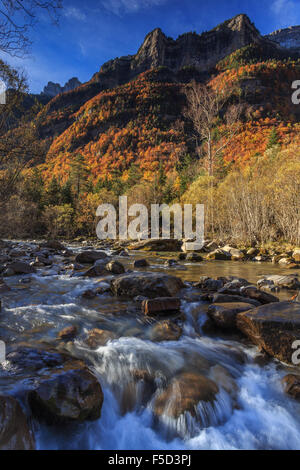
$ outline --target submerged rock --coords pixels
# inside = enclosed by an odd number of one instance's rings
[[[90,348],[95,349],[96,349],[101,346],[105,346],[108,342],[113,340],[117,338],[116,334],[110,331],[98,329],[92,329],[88,334],[88,336],[86,342]]]
[[[19,403],[15,398],[8,396],[0,396],[0,450],[35,450],[35,443],[32,430],[30,428],[28,420]]]
[[[182,374],[174,378],[169,385],[156,399],[154,405],[154,413],[158,416],[166,416],[176,419],[188,411],[193,417],[197,417],[201,421],[201,416],[197,412],[197,405],[201,402],[214,403],[216,396],[219,391],[218,386],[210,379],[196,373],[182,373]],[[203,426],[207,425],[207,423],[201,422]]]
[[[74,339],[78,334],[78,327],[76,326],[70,326],[63,329],[63,330],[59,332],[58,337],[60,339],[65,341],[69,341]]]
[[[171,341],[175,341],[179,340],[181,336],[183,331],[182,328],[177,325],[173,322],[169,320],[165,320],[167,321],[160,322],[154,325],[150,333],[150,339],[155,342]]]
[[[271,356],[287,363],[292,364],[292,357],[294,352],[293,345],[295,341],[300,340],[300,303],[296,302],[287,301],[269,304],[251,310],[245,313],[238,314],[237,319],[237,327],[255,344]]]
[[[144,296],[151,299],[158,297],[174,297],[184,286],[184,285],[181,279],[173,276],[157,273],[131,273],[119,276],[111,281],[111,288],[114,295],[119,296],[124,296],[133,298],[139,296]]]

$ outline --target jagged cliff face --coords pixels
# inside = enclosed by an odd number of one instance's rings
[[[274,32],[266,36],[265,37],[270,40],[274,41],[282,47],[289,49],[298,50],[300,51],[300,26],[292,26],[290,27],[285,29],[281,29]]]
[[[127,82],[139,74],[149,69],[164,66],[177,73],[186,67],[193,67],[200,73],[209,71],[222,59],[236,50],[255,42],[264,42],[264,40],[249,18],[245,15],[238,15],[238,16],[223,23],[211,31],[199,35],[195,33],[188,33],[181,36],[176,40],[167,37],[159,28],[148,34],[136,55],[123,57],[110,61],[103,65],[99,72],[95,74],[92,80],[101,83],[104,88],[111,88]]]
[[[52,98],[64,92],[70,91],[76,88],[81,85],[81,83],[78,79],[78,78],[75,77],[71,79],[62,87],[59,83],[48,82],[47,86],[45,86],[43,91],[42,94],[47,96],[48,97]]]

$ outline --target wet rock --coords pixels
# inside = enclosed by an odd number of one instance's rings
[[[208,254],[206,257],[207,260],[215,260],[228,261],[232,259],[232,257],[230,253],[225,251],[221,249],[218,249]]]
[[[173,267],[178,265],[177,260],[173,259],[168,259],[170,260],[166,260],[164,264],[165,264],[165,266],[169,267]]]
[[[34,267],[27,263],[19,261],[17,261],[8,265],[8,268],[13,271],[15,275],[30,274],[35,273],[36,271],[34,268]]]
[[[222,288],[224,283],[220,280],[211,279],[211,278],[204,276],[202,277],[201,277],[199,282],[194,284],[194,287],[201,289],[208,292],[216,292],[220,289]]]
[[[156,316],[156,315],[160,316],[167,315],[171,313],[178,313],[181,307],[181,303],[180,299],[176,298],[154,298],[156,299],[145,300],[142,304],[142,310],[145,315],[150,316]]]
[[[222,366],[218,365],[212,367],[210,373],[210,378],[221,387],[230,395],[235,398],[238,390],[238,387],[234,379],[234,378],[226,368]]]
[[[293,398],[298,401],[300,401],[300,376],[289,374],[282,379],[282,383],[284,387],[285,393],[292,397]]]
[[[103,276],[106,275],[110,274],[110,273],[106,268],[107,265],[106,262],[101,261],[94,264],[94,266],[87,270],[83,275],[86,277],[90,277],[90,278]]]
[[[108,255],[105,252],[101,251],[92,251],[86,250],[77,255],[75,259],[75,262],[81,264],[92,264],[99,260],[103,260],[108,259]]]
[[[59,332],[58,337],[60,339],[65,341],[69,341],[74,339],[78,334],[78,330],[77,326],[70,326],[63,329],[63,330]]]
[[[158,297],[174,297],[184,286],[182,280],[176,277],[164,274],[156,273],[131,273],[122,275],[111,281],[111,288],[114,295],[119,296],[125,296],[133,298],[140,295],[144,296],[151,299]]]
[[[238,314],[237,319],[237,326],[252,342],[258,346],[269,355],[287,363],[292,364],[292,357],[295,351],[292,346],[295,341],[300,340],[300,303],[296,302],[287,301],[264,305],[244,313]]]
[[[276,287],[288,289],[296,289],[300,288],[300,283],[297,275],[289,274],[291,275],[276,275],[266,276],[259,280],[257,284],[259,288],[261,288],[266,286],[273,287],[271,286]]]
[[[248,311],[254,308],[254,306],[247,303],[237,302],[235,303],[219,303],[209,306],[207,314],[209,318],[213,323],[216,327],[225,330],[235,331],[237,328],[236,323],[237,315],[242,312]]]
[[[5,283],[3,279],[0,278],[0,294],[4,294],[10,291],[11,291],[10,287]]]
[[[112,261],[106,265],[106,269],[109,273],[110,272],[115,275],[119,275],[125,273],[125,270],[124,265],[117,261]]]
[[[139,268],[148,267],[149,265],[148,261],[145,259],[138,259],[140,260],[135,260],[133,265],[135,269],[136,268]]]
[[[165,320],[167,321],[160,322],[153,326],[153,327],[150,333],[150,339],[155,342],[171,341],[175,341],[179,340],[181,336],[183,331],[182,328],[177,325],[173,322],[169,320]]]
[[[129,412],[133,411],[137,408],[145,407],[150,400],[155,392],[156,388],[155,380],[155,376],[147,370],[133,370],[128,382],[123,388],[121,392],[120,404],[121,414],[124,415]]]
[[[200,254],[194,253],[188,253],[186,257],[186,261],[191,262],[202,262],[203,260],[202,256],[198,255]]]
[[[7,396],[0,396],[0,450],[35,450],[35,443],[32,430],[30,428],[28,420],[19,403],[15,398]]]
[[[60,242],[56,240],[49,240],[44,243],[40,245],[40,248],[47,248],[52,250],[63,251],[61,250],[66,250],[66,247]]]
[[[185,253],[181,253],[178,255],[178,259],[181,261],[182,261],[186,260],[187,254]]]
[[[36,389],[29,392],[28,399],[33,415],[38,419],[44,420],[48,425],[57,424],[65,424],[75,422],[94,421],[100,418],[103,401],[103,395],[101,387],[96,378],[88,369],[83,367],[73,369],[71,368],[40,382]]]
[[[88,337],[86,341],[86,342],[91,349],[97,349],[98,347],[105,346],[108,342],[113,340],[117,338],[117,337],[113,332],[105,330],[97,329],[93,329],[88,333]]]
[[[177,252],[181,250],[182,242],[178,240],[172,239],[149,239],[151,240],[147,240],[140,242],[136,243],[128,247],[128,249],[133,250],[151,251],[164,252]]]
[[[213,295],[212,300],[214,304],[217,303],[233,303],[238,302],[238,303],[242,302],[243,303],[245,302],[257,307],[261,305],[259,301],[249,298],[244,297],[246,296],[236,295],[229,295],[217,293]]]
[[[83,291],[82,297],[86,299],[94,299],[98,295],[96,290],[89,289],[84,292]]]
[[[241,290],[241,294],[246,297],[249,298],[256,300],[262,304],[266,304],[270,303],[279,302],[279,298],[271,294],[260,290],[255,286],[248,286],[246,287],[242,287]]]
[[[158,416],[165,416],[177,419],[186,412],[189,412],[193,417],[197,417],[200,422],[204,427],[208,423],[204,422],[201,422],[202,415],[197,413],[197,406],[200,402],[213,403],[219,390],[215,382],[197,373],[183,373],[173,379],[168,387],[156,398],[154,405],[154,413]]]

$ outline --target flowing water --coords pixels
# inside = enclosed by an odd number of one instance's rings
[[[77,325],[80,333],[74,342],[66,345],[74,356],[87,360],[98,377],[104,391],[104,400],[101,419],[95,422],[72,426],[61,430],[34,423],[35,433],[38,449],[156,449],[300,449],[300,405],[285,395],[280,380],[292,369],[274,361],[263,363],[257,361],[258,350],[240,338],[221,336],[208,336],[201,330],[206,318],[205,304],[198,301],[183,300],[184,321],[183,334],[179,340],[158,343],[150,341],[150,332],[154,322],[137,314],[135,303],[111,297],[108,293],[91,300],[84,299],[80,296],[86,290],[105,285],[105,281],[84,278],[78,275],[71,277],[67,274],[58,274],[55,269],[42,269],[30,277],[32,282],[26,283],[26,276],[6,278],[13,291],[2,297],[3,308],[0,317],[0,337],[8,343],[15,342],[29,344],[45,343],[55,345],[58,332],[68,325]],[[222,366],[230,375],[232,382],[231,390],[220,380],[218,396],[213,407],[210,403],[199,405],[197,411],[202,423],[188,413],[174,420],[163,415],[159,420],[153,416],[153,397],[145,398],[145,384],[133,384],[132,377],[135,371],[145,371],[155,378],[156,389],[160,390],[179,372],[198,372],[212,379],[215,366]],[[168,269],[159,258],[152,258],[149,270],[169,272],[187,281],[197,281],[200,276],[207,275],[212,277],[232,275],[245,278],[254,283],[264,274],[285,274],[285,270],[277,266],[266,264],[220,262],[189,264],[185,263]],[[95,350],[90,349],[85,342],[87,331],[97,328],[114,332],[117,339]],[[8,363],[4,363],[0,370],[0,390],[15,391],[24,378],[15,376]],[[119,259],[132,269],[132,257]],[[281,299],[291,298],[292,292],[281,292]],[[187,289],[186,295],[193,294],[193,289]],[[80,248],[72,246],[74,252]]]

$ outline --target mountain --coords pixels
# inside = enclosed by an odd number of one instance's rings
[[[62,93],[73,90],[74,89],[81,85],[81,83],[76,76],[75,78],[71,78],[63,87],[60,84],[51,82],[51,81],[45,86],[43,90],[42,95],[46,95],[48,97],[52,98]]]
[[[276,43],[282,47],[287,49],[296,50],[300,51],[300,26],[292,26],[285,29],[280,29],[264,37],[269,40],[271,40]]]
[[[252,43],[258,43],[262,44],[268,41],[262,37],[247,15],[241,14],[221,24],[212,30],[199,35],[193,32],[181,35],[175,40],[165,35],[159,27],[147,35],[142,45],[136,54],[132,56],[126,56],[112,60],[104,64],[99,71],[93,76],[92,81],[101,83],[103,89],[110,88],[126,83],[138,75],[152,68],[166,67],[177,74],[186,68],[193,68],[199,73],[206,73],[215,67],[219,61],[234,51]]]

